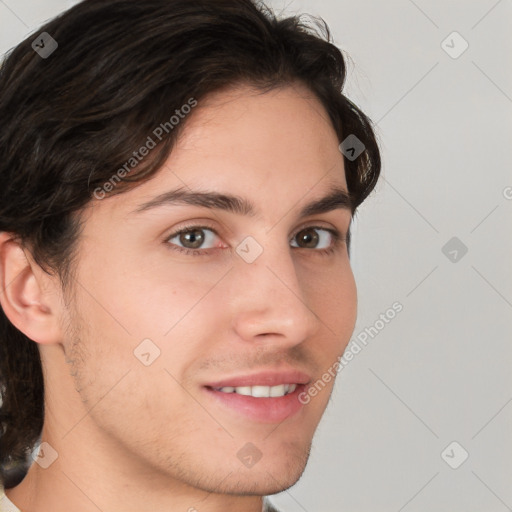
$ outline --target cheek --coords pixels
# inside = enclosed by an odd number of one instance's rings
[[[307,284],[307,293],[311,307],[324,325],[335,337],[339,347],[343,342],[343,348],[348,342],[354,330],[357,314],[357,290],[355,280],[349,263],[344,263],[335,269],[317,275],[315,280],[310,274],[303,278]]]
[[[130,380],[139,380],[135,389],[140,391],[145,402],[160,401],[151,394],[156,388],[160,397],[169,395],[170,388],[174,390],[172,401],[176,402],[181,397],[179,387],[175,390],[176,382],[182,382],[190,365],[203,357],[214,336],[222,336],[227,324],[222,322],[223,297],[216,293],[221,287],[216,285],[229,268],[211,265],[180,265],[170,262],[154,265],[146,263],[140,266],[117,268],[114,272],[97,274],[94,282],[88,283],[90,294],[83,294],[80,312],[90,326],[86,341],[88,354],[86,365],[87,380],[82,387],[90,389],[91,397],[100,395],[128,371]],[[144,366],[144,357],[150,365]],[[175,408],[185,404],[174,404]]]
[[[173,331],[197,306],[217,284],[230,266],[227,259],[217,264],[201,264],[191,256],[188,261],[183,258],[178,261],[162,250],[145,256],[134,250],[131,260],[112,258],[107,250],[99,259],[104,264],[99,268],[83,269],[83,282],[101,310],[97,319],[107,327],[117,329],[121,326],[120,334],[135,339],[156,338],[160,339]],[[94,279],[87,280],[87,275],[94,275]]]

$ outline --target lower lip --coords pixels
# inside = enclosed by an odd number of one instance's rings
[[[304,383],[297,386],[294,392],[281,397],[256,398],[256,397],[242,395],[235,393],[224,393],[205,386],[204,389],[212,398],[222,405],[231,409],[237,413],[243,415],[252,420],[265,423],[279,423],[297,414],[303,408],[303,404],[299,400],[299,394],[304,391],[305,387]]]

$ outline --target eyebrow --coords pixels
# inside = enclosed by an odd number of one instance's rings
[[[234,195],[216,192],[185,190],[182,186],[178,189],[163,193],[143,204],[130,213],[136,214],[164,206],[183,205],[190,205],[207,208],[221,210],[231,213],[250,217],[255,216],[258,212],[254,205],[246,198]],[[299,217],[305,217],[329,212],[334,210],[341,209],[349,210],[352,214],[353,208],[353,203],[350,194],[342,188],[338,187],[333,187],[328,194],[305,205],[299,212]]]

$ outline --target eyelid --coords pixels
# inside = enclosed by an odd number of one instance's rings
[[[194,230],[203,229],[207,229],[213,232],[217,238],[221,238],[219,234],[217,229],[206,221],[199,221],[201,222],[191,223],[183,226],[174,230],[168,235],[165,238],[165,242],[168,243],[173,238],[180,235],[180,234],[189,232]],[[205,252],[211,250],[211,249],[195,249],[197,251]],[[182,248],[193,251],[194,249]]]
[[[176,236],[184,232],[193,231],[191,230],[197,229],[206,228],[214,232],[218,236],[218,232],[216,228],[211,225],[206,221],[201,221],[199,222],[187,224],[174,230],[168,235],[167,234],[166,239],[174,238]]]
[[[314,221],[309,221],[305,223],[300,227],[295,230],[290,237],[290,239],[295,237],[300,231],[310,228],[315,228],[325,230],[338,235],[343,239],[344,239],[343,231],[333,226],[324,226],[318,223],[324,221],[318,221],[312,220]]]
[[[217,229],[206,221],[199,221],[201,222],[188,224],[176,229],[166,236],[165,239],[168,240],[184,232],[193,231],[191,230],[206,228],[214,232],[218,236],[220,236]],[[302,230],[310,228],[314,228],[326,230],[332,233],[338,233],[343,239],[344,237],[343,232],[334,227],[324,226],[318,224],[318,221],[309,221],[294,230],[290,236],[290,240],[291,239],[296,236]]]
[[[207,255],[210,252],[219,249],[224,249],[219,247],[203,249],[194,249],[182,247],[175,244],[171,244],[169,241],[179,235],[197,229],[207,229],[213,232],[216,236],[220,238],[220,236],[216,228],[214,227],[206,221],[197,221],[197,222],[184,225],[166,236],[164,241],[166,244],[175,246],[175,250],[190,253]],[[288,241],[293,240],[297,235],[297,234],[306,229],[315,229],[324,230],[330,233],[333,238],[332,248],[339,244],[347,241],[347,237],[342,230],[340,230],[332,226],[330,227],[319,225],[318,223],[323,221],[315,221],[314,220],[305,223],[294,230]],[[302,248],[314,252],[321,252],[329,249],[312,249]],[[295,247],[295,249],[302,249],[299,247]]]

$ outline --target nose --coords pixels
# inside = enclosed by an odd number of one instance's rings
[[[239,338],[248,341],[258,340],[280,345],[281,350],[298,344],[313,336],[321,326],[321,321],[304,292],[305,284],[303,275],[298,275],[297,270],[290,247],[272,247],[268,245],[254,262],[248,263],[241,258],[237,260],[230,283],[230,304],[232,308],[233,327]]]

